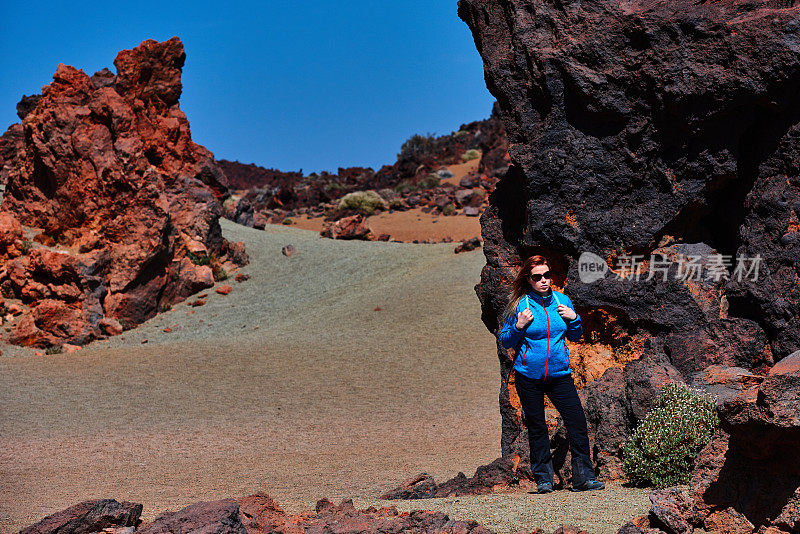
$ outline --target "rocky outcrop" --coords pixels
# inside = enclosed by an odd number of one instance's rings
[[[196,503],[175,512],[167,511],[156,517],[151,523],[139,526],[142,504],[118,503],[112,500],[88,501],[52,515],[33,525],[22,530],[20,534],[40,534],[112,532],[119,534],[178,534],[192,532],[223,534],[306,534],[413,532],[421,534],[488,534],[492,532],[473,521],[452,520],[442,512],[417,510],[410,512],[400,512],[394,507],[355,509],[352,500],[344,500],[338,506],[325,499],[318,501],[314,510],[293,515],[287,514],[268,494],[260,493],[240,498]],[[578,528],[567,532],[579,533]]]
[[[230,161],[222,159],[217,162],[228,180],[229,188],[237,190],[242,190],[258,188],[285,188],[289,189],[302,180],[303,176],[302,171],[296,172],[284,172],[274,169],[267,169],[256,165],[252,163],[248,164],[244,164],[237,161]]]
[[[40,521],[21,530],[19,534],[59,534],[63,533],[88,534],[102,531],[106,529],[123,529],[130,527],[131,532],[141,523],[139,519],[143,509],[141,504],[126,502],[121,502],[111,499],[98,499],[83,502],[46,517]]]
[[[485,466],[479,466],[472,477],[467,477],[464,473],[460,473],[455,477],[440,484],[436,483],[433,477],[426,473],[422,473],[405,481],[399,486],[382,495],[380,499],[413,499],[436,498],[463,495],[474,495],[487,494],[499,489],[507,488],[512,485],[519,485],[526,487],[534,485],[529,466],[519,466],[517,462],[508,457],[502,457]]]
[[[389,209],[402,211],[417,208],[440,214],[451,214],[462,208],[467,216],[478,216],[500,175],[507,169],[509,162],[505,131],[495,106],[490,117],[485,120],[462,124],[457,132],[441,136],[414,136],[404,143],[394,165],[384,165],[379,171],[361,167],[339,168],[337,173],[315,173],[305,176],[300,172],[285,173],[276,170],[222,160],[220,164],[233,187],[249,190],[239,192],[226,203],[225,216],[240,224],[262,229],[268,224],[281,224],[285,219],[301,215],[324,217],[329,222],[356,215],[355,211],[338,208],[339,199],[352,191],[379,190]],[[457,183],[445,166],[463,163],[468,156],[480,157],[476,169]]]
[[[7,186],[0,209],[0,255],[6,260],[0,267],[0,287],[5,298],[20,301],[27,311],[15,322],[8,342],[42,347],[66,343],[81,344],[107,335],[100,322],[112,318],[129,328],[155,315],[160,307],[180,301],[195,292],[213,285],[215,274],[232,270],[248,261],[242,244],[232,244],[223,239],[218,221],[222,213],[221,202],[228,196],[225,177],[208,150],[192,141],[188,121],[178,105],[185,52],[178,37],[160,43],[150,40],[133,49],[120,52],[115,61],[116,75],[105,69],[92,77],[72,67],[60,64],[51,83],[36,100],[27,96],[19,106],[22,122],[11,126],[0,140],[0,181]],[[26,236],[19,234],[18,223],[26,228]]]
[[[557,287],[564,287],[585,321],[584,345],[627,346],[634,340],[649,341],[635,358],[657,359],[664,378],[702,385],[710,365],[723,370],[708,377],[731,395],[746,386],[747,375],[762,376],[772,365],[800,348],[800,236],[797,222],[800,205],[800,26],[797,22],[800,7],[784,2],[728,0],[710,3],[660,2],[523,2],[516,0],[459,0],[459,15],[469,26],[484,63],[487,86],[498,102],[508,136],[511,167],[497,185],[482,219],[486,264],[477,290],[487,328],[496,334],[507,298],[506,287],[522,259],[536,252],[550,257]],[[612,369],[583,393],[594,428],[594,452],[605,461],[607,475],[613,472],[621,437],[637,423],[662,379],[641,363],[638,377],[631,362],[624,370]],[[513,356],[498,346],[501,369],[502,454],[527,455],[520,410],[513,394]],[[603,276],[593,280],[582,279],[578,260],[588,252]],[[700,256],[699,277],[676,279],[693,256]],[[650,281],[625,268],[639,259],[645,276],[652,267],[664,269]],[[757,280],[751,270],[737,278],[737,266],[749,268],[759,265]]]

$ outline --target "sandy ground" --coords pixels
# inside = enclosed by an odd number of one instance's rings
[[[318,498],[353,498],[360,507],[408,477],[426,470],[440,481],[490,462],[499,454],[498,371],[494,339],[481,323],[479,305],[473,289],[485,260],[480,250],[455,256],[452,244],[430,245],[328,240],[305,230],[271,225],[261,232],[222,220],[225,237],[246,242],[252,263],[242,270],[253,277],[224,297],[211,291],[206,305],[195,309],[181,304],[134,330],[71,354],[34,357],[33,351],[5,346],[0,361],[0,532],[11,532],[84,499],[107,497],[144,503],[143,519],[196,502],[266,491],[289,511],[312,508]],[[443,509],[458,518],[473,518],[501,532],[573,522],[593,532],[613,532],[626,519],[647,511],[646,492],[621,489],[584,495],[559,492],[543,497],[524,493],[397,503],[401,509]],[[280,247],[291,242],[298,250],[291,258],[281,256]]]
[[[423,212],[420,207],[400,212],[382,212],[367,218],[367,222],[375,235],[388,234],[394,240],[410,243],[416,240],[421,242],[429,240],[439,242],[446,238],[459,242],[481,236],[479,217],[468,217],[463,214],[463,210],[458,210],[457,215],[445,216]],[[459,164],[450,165],[446,167],[454,176],[442,180],[442,183],[449,183],[458,186],[461,179],[471,173],[476,173],[480,162],[480,158]],[[290,217],[293,227],[320,232],[325,224],[323,217],[310,217],[306,215]]]
[[[462,214],[447,216],[437,215],[433,213],[426,213],[418,208],[405,211],[382,212],[367,218],[368,225],[376,235],[389,234],[391,239],[408,243],[418,240],[422,242],[430,240],[439,242],[449,237],[455,243],[481,236],[479,217],[469,217]],[[304,215],[291,218],[293,227],[320,232],[323,227],[324,221],[322,217],[309,217]]]

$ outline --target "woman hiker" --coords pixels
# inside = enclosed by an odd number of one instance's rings
[[[531,469],[537,484],[538,493],[553,492],[553,470],[549,437],[544,415],[544,394],[548,396],[562,417],[568,434],[572,461],[572,491],[601,490],[605,484],[596,480],[591,460],[586,419],[571,373],[565,337],[574,342],[579,340],[583,332],[580,318],[574,310],[571,300],[564,294],[550,289],[551,273],[545,257],[538,255],[526,259],[512,285],[512,296],[506,311],[504,325],[498,339],[503,347],[515,349],[515,382],[529,436]]]

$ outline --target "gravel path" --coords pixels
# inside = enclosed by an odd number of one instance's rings
[[[16,531],[48,514],[89,498],[107,497],[144,503],[143,519],[196,502],[265,491],[292,512],[311,507],[323,496],[335,502],[352,497],[358,507],[410,476],[426,470],[441,481],[494,460],[499,452],[498,373],[494,340],[482,324],[474,288],[484,261],[481,251],[454,255],[452,245],[331,241],[304,230],[275,226],[259,231],[222,221],[225,237],[246,242],[252,263],[242,270],[252,276],[225,297],[210,291],[207,305],[192,309],[185,302],[122,336],[93,344],[78,353],[35,357],[33,351],[5,346],[0,361],[0,532]],[[611,532],[626,519],[646,511],[647,492],[615,488],[590,495],[559,492],[544,498],[526,493],[395,503],[400,509],[441,508],[459,518],[471,517],[501,532],[572,521],[593,532]],[[280,254],[281,246],[292,243],[299,251],[289,259]]]

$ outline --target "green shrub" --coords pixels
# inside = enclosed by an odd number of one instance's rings
[[[440,177],[436,173],[432,173],[418,182],[418,187],[422,189],[430,189],[436,187],[440,185],[441,181]]]
[[[402,180],[394,187],[394,191],[399,194],[402,194],[403,192],[412,191],[416,190],[417,188],[411,181],[407,180]]]
[[[450,216],[454,214],[455,214],[456,210],[455,205],[452,203],[448,203],[450,204],[445,205],[443,209],[442,210],[442,214],[446,216]]]
[[[475,149],[470,149],[465,152],[462,156],[462,160],[466,162],[472,160],[479,158],[481,155],[480,151],[479,151]]]
[[[414,135],[405,141],[401,146],[401,152],[399,157],[410,157],[418,155],[427,155],[435,152],[437,143],[436,140],[435,133],[429,133],[425,136],[417,134]]]
[[[349,193],[342,198],[339,203],[339,208],[357,211],[365,215],[371,215],[377,210],[385,208],[384,200],[374,191],[358,191]]]
[[[20,252],[24,255],[28,253],[33,247],[33,242],[27,239],[23,239],[20,243]]]
[[[701,396],[698,390],[694,390],[680,384],[669,384],[655,402],[654,407],[646,416],[625,446],[623,452],[623,470],[633,484],[643,484],[664,487],[687,483],[696,455],[711,441],[714,431],[719,423],[714,402]]]
[[[337,182],[331,182],[327,184],[326,184],[324,188],[326,192],[337,192],[342,191],[347,189],[347,187]]]
[[[212,264],[212,272],[214,280],[217,282],[225,280],[228,278],[228,274],[224,268],[219,264]]]
[[[172,309],[172,305],[169,303],[164,303],[159,306],[159,312],[162,313],[169,311]]]
[[[284,218],[281,222],[281,224],[285,225],[289,225],[293,224],[293,223],[292,219],[287,217],[288,218]]]
[[[45,354],[48,355],[61,354],[62,352],[62,347],[60,346],[50,346],[52,347],[48,347],[45,351]]]
[[[203,265],[207,265],[211,262],[211,258],[206,254],[198,255],[188,251],[187,256],[192,263],[199,266]]]

